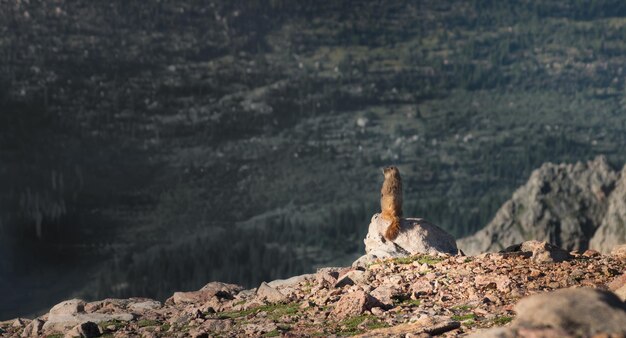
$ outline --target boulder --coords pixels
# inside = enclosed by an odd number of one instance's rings
[[[73,300],[64,301],[54,306],[49,312],[47,321],[43,325],[42,330],[47,333],[54,332],[64,332],[81,324],[87,322],[99,323],[112,320],[129,321],[133,320],[135,318],[131,313],[121,312],[107,314],[101,313],[86,313],[84,310],[85,302],[79,299],[71,299]]]
[[[355,292],[344,294],[336,304],[332,313],[335,318],[342,319],[362,314],[363,312],[371,310],[374,307],[382,307],[383,305],[375,298],[363,291],[355,291]]]
[[[161,302],[154,300],[145,300],[137,302],[131,303],[128,307],[130,310],[141,313],[148,311],[160,309],[162,306]]]
[[[200,304],[208,301],[215,297],[222,299],[232,299],[234,295],[243,290],[243,287],[238,285],[219,282],[210,282],[198,291],[184,292],[175,292],[173,296],[168,299],[165,303],[178,305],[181,304]]]
[[[78,299],[70,299],[72,300],[67,300],[60,303],[52,307],[50,311],[50,315],[76,314],[82,312],[84,312],[85,308],[85,301]]]
[[[264,281],[257,290],[256,295],[259,300],[268,302],[273,303],[285,302],[289,299],[283,294],[274,288],[270,286]]]
[[[566,251],[545,241],[541,241],[532,240],[511,246],[500,252],[503,253],[519,252],[526,253],[535,263],[554,263],[569,260],[573,257]]]
[[[79,324],[74,327],[70,330],[65,333],[64,337],[67,338],[79,337],[82,338],[89,338],[100,337],[101,333],[100,329],[96,323],[92,322],[85,322],[80,324]]]
[[[288,297],[295,295],[296,292],[299,291],[299,285],[303,283],[310,282],[316,279],[316,274],[304,274],[302,275],[296,276],[286,279],[281,279],[272,281],[267,284],[271,287],[277,290],[283,294]]]
[[[441,253],[456,255],[458,251],[454,237],[435,225],[421,218],[406,218],[401,219],[401,229],[399,234],[395,240],[391,241],[386,240],[383,235],[389,225],[389,221],[381,218],[379,214],[375,214],[372,218],[369,227],[368,234],[364,240],[366,254],[358,259],[353,264],[354,267],[366,267],[368,263],[378,259],[415,255],[416,254],[426,254],[435,255]]]
[[[362,284],[366,283],[365,271],[356,269],[351,269],[345,273],[341,274],[333,287],[340,288],[344,286],[358,284]]]
[[[613,293],[601,290],[582,288],[560,289],[553,292],[533,295],[523,299],[514,307],[518,315],[508,328],[499,328],[476,334],[472,337],[528,337],[531,332],[544,332],[541,330],[549,330],[541,337],[559,337],[580,336],[589,337],[598,334],[607,334],[626,335],[626,304],[620,301]]]
[[[607,284],[608,289],[616,294],[621,300],[626,302],[626,273],[623,273],[622,275],[615,278],[614,280]]]

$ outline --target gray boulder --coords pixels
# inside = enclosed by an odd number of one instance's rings
[[[407,256],[418,254],[428,254],[433,255],[444,253],[453,255],[458,253],[454,237],[449,234],[437,226],[421,218],[405,218],[401,219],[401,229],[399,235],[395,240],[391,241],[386,240],[383,235],[389,225],[388,221],[381,218],[379,214],[375,214],[372,218],[369,227],[368,233],[364,241],[366,254],[353,263],[354,267],[360,266],[363,267],[368,263],[377,259]]]
[[[508,247],[500,253],[519,252],[525,253],[533,261],[537,263],[551,263],[560,262],[572,259],[572,257],[568,252],[545,241],[540,241],[532,240]]]
[[[571,288],[558,290],[553,292],[533,295],[523,299],[515,306],[516,317],[509,327],[492,329],[485,332],[476,333],[471,337],[513,337],[528,336],[524,333],[542,333],[541,337],[589,337],[599,334],[609,334],[622,335],[626,334],[626,305],[617,298],[613,293],[596,289],[580,288],[575,289]]]

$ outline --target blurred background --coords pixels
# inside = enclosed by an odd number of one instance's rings
[[[313,271],[318,266],[348,265],[363,252],[363,240],[371,216],[378,211],[382,166],[399,165],[404,181],[405,215],[425,217],[460,238],[485,226],[502,203],[544,162],[587,160],[603,153],[617,169],[626,161],[626,93],[624,85],[626,58],[626,2],[615,0],[530,1],[507,0],[465,1],[180,0],[176,1],[0,0],[0,300],[0,319],[36,315],[63,299],[144,296],[164,300],[175,291],[194,290],[215,279],[255,288],[261,282]]]

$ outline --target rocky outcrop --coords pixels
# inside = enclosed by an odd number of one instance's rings
[[[100,335],[111,337],[137,337],[279,336],[308,337],[313,335],[334,336],[354,335],[384,337],[409,336],[434,336],[444,334],[448,337],[459,337],[478,332],[485,337],[483,330],[512,323],[495,332],[498,337],[536,336],[563,337],[577,335],[621,333],[623,322],[623,304],[611,293],[586,289],[607,289],[619,295],[625,284],[626,261],[617,255],[605,255],[592,251],[562,255],[563,251],[544,242],[529,241],[499,253],[487,253],[472,257],[437,253],[433,255],[422,254],[378,260],[362,268],[345,267],[321,268],[316,273],[263,283],[259,288],[246,290],[236,285],[214,282],[197,291],[179,294],[163,304],[157,301],[143,298],[107,299],[88,303],[78,299],[68,300],[53,307],[50,312],[32,321],[20,318],[0,323],[0,337],[60,335],[90,337]],[[565,293],[545,294],[551,291],[573,287],[578,289]]]
[[[493,219],[486,227],[475,234],[458,241],[459,248],[468,254],[501,250],[510,245],[533,239],[546,241],[568,250],[584,250],[591,247],[603,252],[610,251],[613,245],[626,240],[622,234],[624,227],[620,221],[626,209],[624,199],[626,195],[623,186],[624,177],[610,167],[605,157],[601,156],[586,163],[579,162],[575,164],[545,164],[533,172],[528,182],[514,193],[511,199],[500,208]]]
[[[608,201],[608,207],[600,225],[590,242],[590,248],[595,249],[601,252],[605,253],[609,252],[612,248],[620,244],[626,243],[626,165],[622,170],[620,176],[621,176],[614,189],[609,196]]]
[[[400,232],[396,239],[392,241],[386,240],[383,235],[389,225],[388,221],[381,218],[379,214],[375,214],[371,220],[366,237],[364,240],[366,254],[353,263],[353,266],[358,266],[363,267],[369,263],[378,259],[407,256],[418,254],[428,254],[433,255],[441,253],[452,254],[457,254],[458,250],[453,236],[452,236],[437,226],[421,218],[405,218],[401,219],[401,227]]]
[[[594,289],[580,288],[582,289],[565,289],[547,293],[534,295],[523,299],[515,306],[516,318],[509,327],[495,329],[485,332],[477,333],[471,337],[539,337],[590,337],[598,334],[622,336],[626,335],[626,305],[611,292]]]

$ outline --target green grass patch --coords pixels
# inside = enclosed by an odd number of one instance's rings
[[[298,313],[299,308],[299,304],[295,303],[289,303],[285,304],[280,303],[276,304],[272,304],[264,305],[259,307],[248,309],[240,311],[224,312],[221,313],[217,316],[222,319],[232,318],[233,319],[237,318],[246,317],[250,315],[255,315],[260,312],[267,312],[269,319],[276,320],[285,315],[292,315]]]
[[[155,326],[159,325],[159,322],[155,320],[152,320],[145,319],[138,321],[138,326],[141,327],[148,327]]]
[[[263,337],[276,337],[280,335],[280,332],[276,329],[274,330],[273,330],[264,334]]]
[[[107,321],[99,323],[99,326],[104,330],[109,326],[114,326],[116,331],[123,327],[125,327],[128,323],[123,321],[117,320],[109,320],[111,321]]]
[[[165,323],[161,325],[161,332],[167,332],[171,327],[172,326],[168,323]]]
[[[462,315],[455,315],[451,317],[454,320],[459,321],[474,320],[476,316],[472,313],[468,314]]]
[[[419,299],[408,299],[406,300],[399,305],[404,305],[408,306],[413,307],[419,306],[421,302]]]
[[[339,325],[340,331],[336,334],[343,335],[354,335],[359,334],[365,332],[365,329],[370,330],[381,328],[389,326],[377,318],[371,315],[360,315],[358,316],[350,317],[340,322]],[[359,327],[366,321],[367,321],[363,327]]]
[[[419,299],[412,299],[405,295],[400,295],[392,297],[393,301],[393,304],[397,306],[407,306],[412,307],[419,306],[421,302],[420,301]]]
[[[474,326],[476,324],[475,320],[467,320],[462,322],[463,325],[469,327]]]
[[[513,317],[511,316],[498,316],[493,320],[494,324],[498,325],[499,326],[505,325],[513,320]]]

